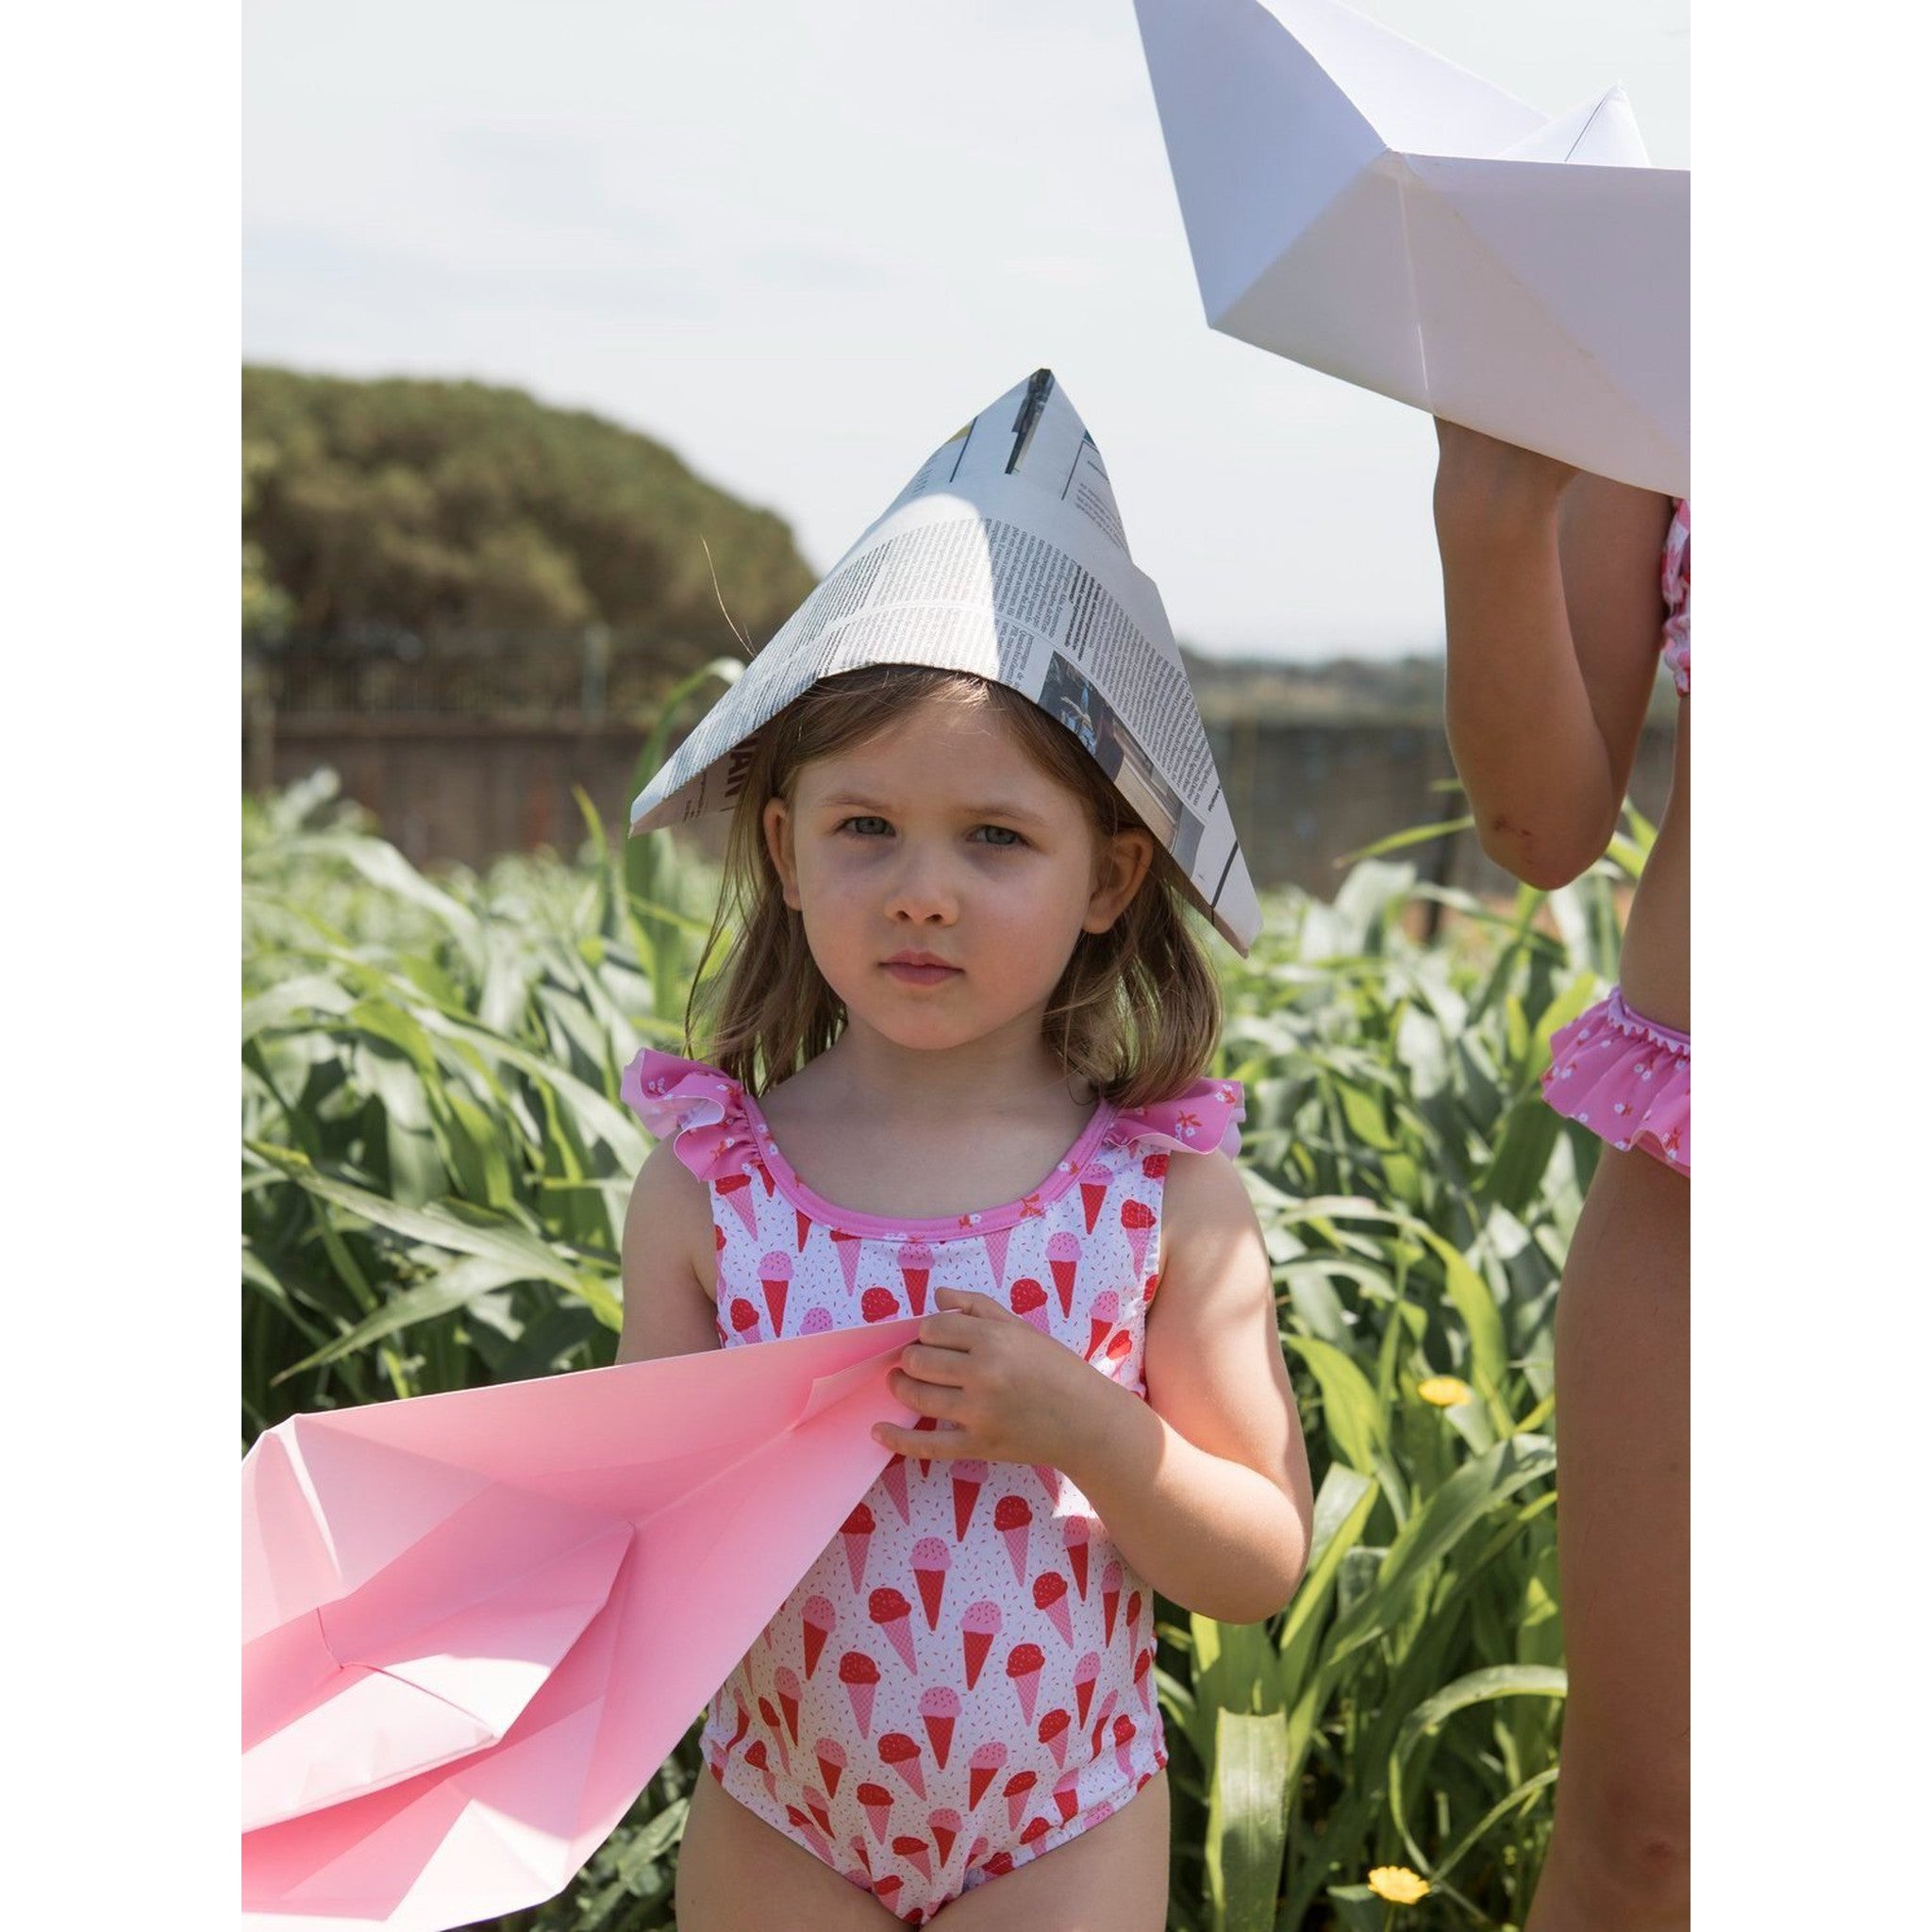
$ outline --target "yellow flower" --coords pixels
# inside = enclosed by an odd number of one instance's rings
[[[1423,1899],[1430,1890],[1429,1883],[1408,1868],[1398,1866],[1386,1866],[1372,1869],[1367,1875],[1368,1886],[1377,1896],[1391,1902],[1405,1905],[1412,1905]]]
[[[1420,1383],[1417,1391],[1423,1399],[1434,1405],[1446,1407],[1466,1403],[1472,1399],[1472,1391],[1466,1383],[1456,1377],[1448,1375],[1434,1375]]]

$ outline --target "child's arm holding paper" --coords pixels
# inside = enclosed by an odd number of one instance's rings
[[[1601,856],[1615,831],[1657,671],[1662,608],[1657,564],[1672,508],[1670,498],[1615,483],[1439,419],[1440,462],[1435,491],[1435,519],[1442,564],[1448,650],[1445,724],[1483,850],[1513,876],[1551,889],[1576,877]]]

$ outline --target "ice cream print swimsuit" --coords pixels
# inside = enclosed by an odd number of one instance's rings
[[[925,1924],[950,1900],[1071,1840],[1122,1807],[1167,1761],[1155,1685],[1153,1593],[1124,1561],[1080,1491],[1052,1467],[894,1457],[713,1699],[701,1740],[706,1762],[726,1792],[912,1924]],[[1143,1398],[1143,1334],[1170,1155],[1233,1148],[1243,1106],[1238,1085],[1203,1081],[1176,1100],[1125,1112],[1104,1104],[1052,1174],[1023,1200],[955,1219],[891,1222],[838,1208],[803,1186],[740,1085],[709,1067],[645,1049],[625,1072],[625,1098],[708,1188],[715,1227],[720,1343],[728,1347],[934,1311],[940,1286],[988,1293]]]

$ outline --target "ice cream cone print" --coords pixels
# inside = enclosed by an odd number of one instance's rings
[[[1129,1593],[1125,1607],[1123,1625],[1124,1633],[1131,1641],[1137,1633],[1142,1600],[1141,1592],[1137,1590]]]
[[[865,1323],[874,1324],[891,1320],[899,1316],[901,1311],[898,1302],[890,1290],[880,1286],[874,1286],[865,1291],[861,1298],[861,1315]]]
[[[950,1857],[951,1850],[961,1827],[962,1820],[957,1811],[949,1807],[943,1807],[931,1813],[926,1822],[939,1856],[939,1864],[942,1868]]]
[[[918,1667],[909,1623],[910,1605],[901,1592],[891,1588],[879,1588],[870,1592],[869,1612],[872,1620],[889,1639],[908,1670],[917,1674]]]
[[[919,1873],[923,1881],[929,1885],[932,1878],[930,1848],[924,1840],[908,1835],[894,1836],[892,1842],[893,1853],[907,1861]]]
[[[807,1599],[802,1608],[801,1622],[805,1673],[808,1679],[812,1677],[826,1638],[836,1626],[838,1617],[829,1598],[815,1593]]]
[[[990,1473],[988,1463],[975,1458],[961,1458],[951,1464],[957,1542],[965,1541],[977,1496]]]
[[[1008,1779],[1004,1787],[1010,1830],[1017,1832],[1024,1813],[1027,1797],[1037,1782],[1037,1775],[1032,1770],[1023,1770]]]
[[[1114,1719],[1112,1733],[1118,1766],[1124,1777],[1132,1775],[1130,1754],[1131,1741],[1137,1733],[1136,1722],[1124,1714]]]
[[[1008,1303],[1014,1312],[1043,1335],[1051,1335],[1050,1324],[1046,1313],[1047,1292],[1038,1281],[1029,1277],[1024,1277],[1015,1281],[1008,1292]]]
[[[939,1420],[931,1415],[919,1415],[911,1425],[915,1432],[931,1433],[938,1432],[941,1426]],[[931,1457],[920,1457],[919,1463],[922,1479],[929,1474],[931,1467]]]
[[[1133,1341],[1131,1335],[1125,1330],[1117,1328],[1108,1341],[1105,1350],[1105,1358],[1110,1367],[1108,1372],[1124,1363],[1132,1353]]]
[[[1097,1757],[1104,1748],[1104,1740],[1108,1720],[1112,1716],[1118,1700],[1116,1690],[1109,1687],[1096,1710],[1092,1733],[1092,1755]]]
[[[1063,1314],[1070,1318],[1081,1247],[1078,1238],[1062,1228],[1049,1237],[1046,1252]]]
[[[829,1801],[825,1793],[814,1787],[808,1786],[805,1794],[807,1806],[823,1833],[829,1839],[832,1829],[829,1811]]]
[[[1110,1645],[1124,1576],[1119,1561],[1109,1560],[1103,1571],[1102,1585],[1106,1640]]]
[[[1134,1271],[1137,1275],[1143,1272],[1144,1259],[1156,1220],[1153,1209],[1145,1203],[1130,1197],[1121,1203],[1120,1219],[1127,1240]]]
[[[937,1630],[951,1556],[941,1539],[921,1538],[913,1546],[911,1557],[914,1574],[930,1629]]]
[[[834,1863],[831,1845],[811,1816],[798,1806],[787,1805],[787,1816],[793,1826],[806,1840],[822,1861],[829,1865]]]
[[[897,1900],[904,1884],[904,1880],[895,1874],[888,1874],[877,1876],[873,1882],[871,1889],[874,1894],[886,1908],[897,1915]]]
[[[1077,1790],[1079,1773],[1077,1769],[1066,1773],[1057,1780],[1052,1792],[1061,1824],[1072,1822],[1079,1807]]]
[[[869,1855],[861,1836],[856,1836],[848,1841],[856,1856],[863,1876],[857,1881],[869,1890],[872,1880],[872,1871]]]
[[[1165,1151],[1144,1157],[1141,1162],[1141,1174],[1149,1179],[1164,1179],[1169,1172],[1170,1157]]]
[[[868,1824],[875,1840],[883,1847],[887,1840],[887,1829],[893,1803],[891,1792],[883,1786],[871,1782],[859,1784],[857,1790],[858,1801],[864,1810]]]
[[[810,1230],[813,1224],[808,1213],[802,1209],[794,1209],[794,1215],[797,1250],[802,1253],[806,1247]]]
[[[907,1486],[907,1464],[903,1456],[893,1456],[881,1472],[879,1480],[904,1522],[910,1524],[910,1507]]]
[[[762,1257],[759,1263],[760,1283],[774,1334],[782,1329],[787,1292],[791,1279],[792,1264],[790,1257],[780,1251],[772,1251]]]
[[[974,1689],[993,1640],[1002,1627],[1002,1614],[997,1603],[987,1599],[970,1604],[961,1622],[962,1641],[968,1690]]]
[[[801,1685],[796,1674],[788,1667],[780,1665],[774,1672],[774,1682],[791,1741],[795,1744],[799,1738],[799,1707],[801,1696]]]
[[[828,1332],[833,1328],[834,1324],[830,1311],[822,1307],[814,1307],[806,1312],[801,1324],[801,1333],[808,1335]]]
[[[844,1520],[841,1532],[855,1593],[862,1588],[868,1551],[876,1524],[869,1507],[862,1500]]]
[[[987,1860],[984,1868],[991,1876],[1005,1876],[1015,1868],[1015,1861],[1011,1852],[1002,1850]]]
[[[748,1732],[751,1724],[751,1713],[741,1699],[734,1696],[736,1710],[736,1723],[734,1732],[726,1746],[727,1753],[735,1749]]]
[[[1070,1612],[1066,1599],[1068,1587],[1065,1578],[1048,1570],[1038,1576],[1033,1583],[1033,1596],[1036,1608],[1046,1614],[1070,1649],[1074,1642]]]
[[[1088,1722],[1089,1708],[1095,1682],[1098,1676],[1100,1660],[1097,1654],[1090,1651],[1082,1656],[1075,1666],[1074,1678],[1077,1724],[1084,1729]]]
[[[969,1809],[976,1809],[992,1779],[1003,1769],[1008,1757],[1007,1746],[996,1740],[991,1740],[976,1747],[972,1755],[969,1765]]]
[[[1151,1717],[1154,1713],[1152,1674],[1154,1652],[1150,1649],[1142,1649],[1136,1655],[1133,1675],[1134,1685],[1145,1713]]]
[[[947,1762],[954,1728],[960,1710],[960,1701],[957,1692],[948,1687],[937,1686],[923,1691],[920,1700],[920,1712],[937,1765],[943,1771]]]
[[[742,1754],[743,1761],[758,1772],[773,1804],[778,1803],[777,1789],[774,1775],[771,1768],[768,1752],[763,1739],[754,1739],[745,1748]]]
[[[1013,1647],[1008,1657],[1007,1673],[1019,1699],[1024,1720],[1031,1725],[1044,1656],[1039,1647],[1029,1642],[1024,1642]]]
[[[781,1768],[789,1778],[791,1772],[790,1759],[784,1738],[782,1725],[778,1711],[770,1699],[760,1696],[758,1701],[759,1712],[768,1732],[777,1746]]]
[[[1090,1235],[1093,1232],[1112,1177],[1108,1168],[1100,1162],[1089,1162],[1081,1172],[1079,1185],[1086,1229]]]
[[[1033,1516],[1032,1507],[1024,1498],[1008,1495],[999,1499],[995,1506],[994,1520],[995,1527],[1003,1537],[1018,1583],[1024,1587],[1026,1582],[1026,1555]]]
[[[1104,1342],[1117,1322],[1119,1315],[1119,1301],[1117,1292],[1110,1290],[1102,1292],[1094,1298],[1090,1310],[1090,1341],[1086,1355],[1090,1360],[1099,1354]]]
[[[848,1295],[856,1291],[856,1277],[862,1243],[862,1237],[835,1228],[830,1231],[830,1239],[839,1258],[846,1291]]]
[[[1020,1833],[1021,1843],[1031,1849],[1037,1849],[1039,1840],[1053,1829],[1052,1824],[1044,1816],[1035,1816]]]
[[[749,1192],[751,1182],[749,1173],[726,1174],[712,1183],[714,1192],[731,1208],[747,1234],[756,1233],[756,1210]]]
[[[991,1848],[989,1842],[983,1835],[974,1835],[966,1861],[968,1870],[975,1869],[984,1863]]]
[[[815,1742],[814,1753],[824,1784],[830,1797],[836,1798],[841,1777],[847,1765],[847,1757],[843,1747],[836,1739],[821,1738]]]
[[[927,1285],[933,1259],[932,1250],[925,1242],[914,1241],[901,1244],[896,1254],[911,1311],[915,1315],[924,1315],[925,1311]]]
[[[1057,1767],[1064,1769],[1071,1717],[1064,1708],[1057,1708],[1046,1712],[1040,1722],[1038,1735],[1041,1741],[1051,1753]]]
[[[897,1773],[923,1802],[926,1799],[926,1792],[920,1762],[920,1747],[916,1740],[901,1731],[882,1734],[878,1741],[878,1753],[881,1760]]]
[[[841,1682],[845,1686],[854,1714],[862,1736],[869,1738],[873,1703],[880,1674],[875,1661],[868,1654],[848,1650],[841,1657],[840,1666]]]
[[[1091,1533],[1091,1525],[1086,1516],[1069,1515],[1060,1519],[1062,1536],[1079,1596],[1085,1602],[1088,1589],[1088,1560]]]
[[[757,1328],[759,1318],[755,1305],[741,1297],[733,1297],[730,1302],[729,1312],[732,1327],[735,1333],[741,1335]]]
[[[1001,1296],[1005,1284],[1005,1268],[1011,1229],[1004,1226],[987,1233],[983,1238],[995,1297]]]

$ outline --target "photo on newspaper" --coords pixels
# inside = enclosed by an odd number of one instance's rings
[[[1157,587],[1133,562],[1104,461],[1083,421],[1050,371],[1039,371],[979,413],[935,452],[774,636],[632,804],[631,831],[639,833],[731,808],[741,787],[758,731],[805,691],[824,678],[880,663],[911,663],[971,673],[1018,690],[1071,729],[1175,859],[1196,905],[1243,955],[1259,928],[1259,910],[1206,735]]]

